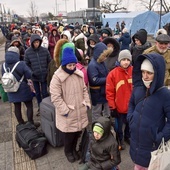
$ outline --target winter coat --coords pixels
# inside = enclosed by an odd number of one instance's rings
[[[50,83],[54,73],[58,68],[56,65],[56,61],[55,63],[54,59],[52,59],[49,64],[48,67],[47,80],[47,85],[49,88]]]
[[[120,41],[118,42],[122,44],[121,45],[120,50],[124,50],[125,49],[129,50],[129,46],[131,42],[131,38],[129,33],[127,32],[123,34],[118,41]]]
[[[77,63],[76,66],[76,68],[82,71],[84,76],[84,81],[87,87],[88,85],[88,80],[87,71],[85,67],[80,63]]]
[[[76,132],[80,131],[88,125],[87,109],[87,105],[90,109],[91,106],[89,97],[86,86],[83,79],[83,74],[80,70],[76,69],[76,71],[72,74],[71,75],[67,73],[63,70],[61,66],[60,66],[58,70],[55,72],[51,81],[50,86],[51,100],[55,107],[56,115],[56,127],[61,131],[66,133],[67,132]]]
[[[113,109],[118,109],[116,110],[120,113],[127,114],[129,101],[132,91],[132,66],[130,66],[126,69],[121,68],[123,67],[118,66],[109,73],[107,77],[106,84],[106,97],[110,108],[111,107]]]
[[[170,139],[170,94],[169,90],[165,87],[163,87],[164,83],[165,67],[165,63],[163,58],[161,55],[154,53],[144,55],[140,55],[137,59],[133,68],[133,86],[134,84],[132,95],[130,100],[128,113],[127,115],[127,119],[129,123],[130,133],[131,131],[130,150],[130,155],[132,160],[137,164],[144,167],[148,167],[150,160],[151,156],[151,152],[157,149],[163,137],[164,137],[166,141]],[[154,78],[149,89],[146,88],[142,80],[141,64],[146,57],[152,64],[154,71]]]
[[[106,66],[109,72],[110,71],[114,68],[115,68],[115,64],[118,59],[118,55],[120,51],[120,46],[116,39],[115,39],[111,37],[107,37],[109,38],[105,38],[103,41],[103,42],[106,46],[110,43],[113,44],[114,48],[112,53],[109,55],[105,61]]]
[[[88,163],[90,169],[95,170],[112,170],[112,168],[117,166],[121,161],[120,153],[118,147],[117,141],[116,140],[111,132],[111,123],[109,119],[104,117],[100,117],[99,119],[92,124],[92,130],[93,128],[95,123],[99,123],[103,126],[104,132],[103,136],[98,140],[96,141],[93,135],[92,136],[92,141],[90,145],[91,157],[89,162]],[[113,159],[111,159],[111,154],[113,157]]]
[[[146,49],[151,47],[151,43],[149,42],[144,43],[146,44],[140,45],[135,45],[135,44],[131,46],[130,50],[132,55],[132,60],[133,66],[135,62],[137,57],[145,51],[143,50],[147,50]]]
[[[105,103],[107,103],[105,89],[106,82],[106,78],[108,74],[108,71],[104,62],[104,61],[106,58],[112,51],[111,49],[107,49],[107,47],[104,43],[100,42],[95,45],[94,50],[93,57],[88,66],[87,70],[89,82],[91,98],[92,102],[92,105],[100,104]]]
[[[23,61],[20,61],[20,62],[15,69],[13,73],[18,82],[19,80],[20,82],[21,77],[24,76],[24,78],[17,92],[9,92],[7,93],[9,101],[10,102],[14,103],[16,102],[20,102],[31,101],[32,99],[32,93],[28,84],[27,83],[27,79],[30,79],[32,74],[31,71]],[[17,63],[19,60],[19,54],[15,52],[9,51],[8,50],[5,54],[5,67],[8,68],[12,69],[16,62]],[[2,75],[3,75],[5,71],[4,72],[3,64],[2,66]]]
[[[31,37],[31,47],[28,48],[25,52],[25,56],[24,58],[27,65],[31,69],[33,74],[32,76],[32,80],[34,81],[45,82],[47,78],[47,73],[48,65],[51,59],[50,53],[49,53],[48,49],[45,48],[41,46],[41,42],[40,45],[38,48],[34,48],[33,42],[36,40],[40,40],[38,41],[42,42],[42,40],[39,35],[35,34],[34,33]]]
[[[57,28],[54,27],[51,31],[51,35],[50,33],[48,40],[49,40],[49,49],[51,57],[53,58],[54,49],[57,42],[60,38],[60,36],[57,29]],[[57,33],[54,37],[53,32],[54,31],[56,31]]]

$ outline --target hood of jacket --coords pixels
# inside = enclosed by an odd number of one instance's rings
[[[70,31],[66,30],[61,33],[61,38],[63,38],[63,35],[66,35],[68,39],[69,42],[72,42],[71,35]]]
[[[89,36],[87,40],[87,45],[90,46],[90,40],[94,41],[96,43],[100,42],[99,38],[97,34],[93,34]]]
[[[7,65],[10,64],[8,65],[13,64],[17,62],[18,62],[20,57],[18,53],[11,51],[7,51],[5,54],[5,62]]]
[[[111,28],[107,27],[103,28],[101,31],[101,35],[105,29],[107,31],[109,32],[109,36],[112,37],[113,36]]]
[[[99,63],[104,62],[105,59],[110,55],[113,50],[111,48],[107,48],[107,46],[102,42],[100,42],[96,44],[94,48],[93,55],[94,60],[95,60]]]
[[[51,33],[53,36],[53,31],[56,31],[58,33],[55,35],[59,35],[58,32],[58,31],[56,27],[54,27],[51,29]]]
[[[139,40],[140,40],[140,41],[142,45],[146,43],[147,39],[147,31],[145,29],[141,29],[135,33],[132,37],[133,42],[135,43],[135,38]]]
[[[105,43],[107,47],[107,43],[108,45],[109,43],[113,44],[114,48],[114,49],[111,55],[109,56],[113,57],[117,56],[119,54],[120,50],[120,46],[117,40],[111,37],[108,37],[103,40],[104,45]]]
[[[142,79],[142,76],[141,65],[144,59],[148,59],[151,63],[153,65],[154,73],[154,78],[151,84],[151,86],[149,90],[149,93],[152,94],[161,87],[164,86],[165,68],[165,63],[164,59],[160,54],[156,53],[151,53],[149,54],[139,55],[136,60],[134,65],[133,70],[132,78],[134,87],[141,86],[143,85],[144,86]]]
[[[39,48],[40,47],[42,42],[42,38],[37,34],[32,34],[30,40],[32,49],[33,48],[34,48],[33,42],[37,40],[41,41],[40,42]]]
[[[92,123],[92,131],[95,124],[96,123],[100,123],[102,125],[104,132],[104,133],[101,139],[99,140],[103,140],[109,136],[111,131],[111,123],[110,119],[102,116],[100,117],[95,121]]]
[[[19,42],[19,45],[22,45],[22,43],[19,37],[13,36],[11,41],[10,46],[13,46],[14,41],[15,42]]]
[[[74,35],[72,38],[73,39],[71,40],[76,41],[83,38],[84,40],[84,35],[85,34],[81,33],[75,37]]]
[[[88,29],[89,34],[90,32],[90,28],[94,30],[94,33],[92,34],[96,34],[97,32],[96,28],[93,26],[89,26]]]

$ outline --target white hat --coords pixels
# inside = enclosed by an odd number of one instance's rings
[[[146,59],[142,62],[141,66],[141,70],[145,70],[150,72],[153,73],[154,73],[153,65],[151,63],[148,59]]]

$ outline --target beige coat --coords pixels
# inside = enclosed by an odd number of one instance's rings
[[[80,131],[88,125],[87,109],[87,105],[89,108],[91,107],[89,95],[87,89],[87,88],[84,82],[83,73],[79,70],[78,69],[71,75],[70,75],[63,70],[61,66],[60,66],[58,70],[55,72],[51,81],[50,86],[51,100],[55,107],[56,113],[56,126],[60,131],[65,132],[75,132]],[[68,114],[67,116],[65,115]]]

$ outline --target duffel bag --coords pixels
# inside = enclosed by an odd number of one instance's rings
[[[47,152],[47,139],[45,138],[43,133],[39,132],[33,124],[29,122],[25,123],[27,124],[20,124],[16,126],[16,140],[20,148],[21,146],[27,154],[31,159],[35,159],[40,157],[46,154]]]

